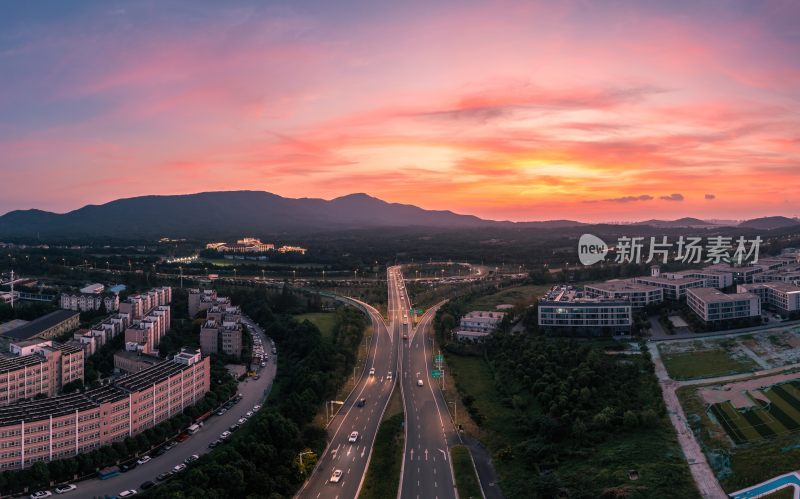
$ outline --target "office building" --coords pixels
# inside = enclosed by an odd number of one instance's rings
[[[752,293],[744,293],[726,294],[714,288],[695,288],[687,290],[686,294],[687,306],[705,322],[715,322],[761,316],[761,302],[758,296]]]
[[[656,304],[663,301],[664,292],[661,287],[637,283],[632,280],[611,280],[605,282],[586,285],[584,287],[585,295],[590,298],[603,298],[612,300],[629,301],[633,308],[641,308],[651,304]]]
[[[481,340],[498,329],[505,315],[503,312],[489,311],[472,311],[463,316],[460,320],[458,328],[455,333],[457,339]]]
[[[739,293],[751,293],[757,295],[760,299],[763,307],[774,311],[784,315],[790,315],[800,312],[800,286],[783,282],[767,282],[763,283],[744,284],[736,286]]]
[[[59,393],[64,385],[77,380],[82,380],[84,376],[84,349],[75,343],[59,344],[52,340],[22,340],[11,344],[11,355],[0,356],[0,406],[6,406],[24,400],[31,399],[37,396],[53,396]]]
[[[632,324],[632,305],[630,301],[613,299],[585,297],[583,292],[575,289],[571,286],[556,286],[538,301],[538,322],[540,327],[546,331],[561,334],[629,334]]]

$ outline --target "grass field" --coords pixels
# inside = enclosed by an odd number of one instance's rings
[[[450,449],[451,462],[453,467],[459,497],[465,499],[481,499],[482,497],[480,486],[475,471],[469,451],[465,446],[455,446]]]
[[[768,404],[758,399],[754,399],[757,404],[754,409],[737,410],[728,402],[720,403],[711,405],[709,409],[714,418],[722,427],[735,444],[741,444],[765,438],[771,438],[776,436],[794,432],[800,429],[800,382],[794,381],[772,386],[761,392],[770,400]]]
[[[479,297],[466,304],[466,307],[471,310],[494,310],[496,306],[501,304],[524,305],[528,305],[533,303],[548,290],[552,286],[540,285],[525,285],[523,286],[514,286],[502,289],[494,293]]]
[[[300,322],[307,320],[316,325],[324,336],[328,337],[332,335],[336,317],[334,313],[323,312],[321,313],[313,313],[299,314],[294,316],[295,319]]]
[[[689,352],[662,354],[662,360],[671,377],[677,380],[682,380],[711,377],[756,371],[759,367],[750,358],[733,359],[727,351],[720,349],[718,350],[705,350]]]

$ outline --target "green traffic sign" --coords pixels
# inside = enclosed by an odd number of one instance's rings
[[[438,378],[442,377],[444,373],[443,372],[442,370],[432,370],[431,372],[431,376],[434,378]]]
[[[436,355],[434,359],[434,360],[436,363],[440,363],[444,361],[443,355]]]

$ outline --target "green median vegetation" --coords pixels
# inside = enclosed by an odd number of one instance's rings
[[[468,449],[463,446],[456,446],[450,449],[451,463],[453,467],[459,497],[463,499],[481,499],[482,495],[480,487],[473,463]]]
[[[382,422],[377,434],[368,471],[359,499],[379,499],[396,497],[400,478],[404,440],[404,431],[403,427],[404,417],[402,412],[390,417]]]

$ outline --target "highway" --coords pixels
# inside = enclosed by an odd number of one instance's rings
[[[379,426],[396,381],[398,352],[395,346],[399,340],[393,329],[388,329],[379,311],[367,304],[356,300],[350,300],[368,313],[373,327],[373,335],[369,347],[366,365],[359,375],[358,382],[328,426],[329,441],[314,470],[295,497],[319,499],[356,498],[360,492],[369,463],[374,442]],[[349,440],[352,431],[359,431],[358,439],[354,443]],[[341,477],[336,481],[330,479],[337,470],[341,472]],[[357,402],[365,398],[364,406],[360,408]],[[370,374],[370,368],[374,368],[374,374]],[[392,372],[392,379],[387,378]]]
[[[276,355],[271,355],[266,367],[260,370],[260,380],[249,379],[240,383],[238,389],[242,396],[242,400],[221,416],[213,415],[205,421],[201,430],[163,455],[118,476],[105,480],[93,479],[77,483],[78,489],[70,493],[65,497],[76,497],[89,498],[113,496],[124,490],[133,489],[141,492],[140,485],[147,481],[157,482],[156,476],[171,469],[193,454],[202,455],[210,451],[208,444],[216,439],[256,404],[263,405],[276,375],[277,361]],[[260,336],[265,345],[269,345],[269,340],[261,328],[257,326],[247,317],[243,317],[243,322]]]
[[[398,498],[419,499],[437,499],[458,498],[454,477],[449,457],[449,446],[459,442],[441,392],[433,383],[438,382],[430,376],[433,365],[432,340],[432,322],[439,305],[427,310],[409,334],[409,338],[399,345],[402,375],[401,380],[406,424],[404,452]],[[390,291],[404,288],[402,276],[398,266],[394,284],[390,283]],[[401,293],[400,302],[404,311],[410,308],[407,293]]]

